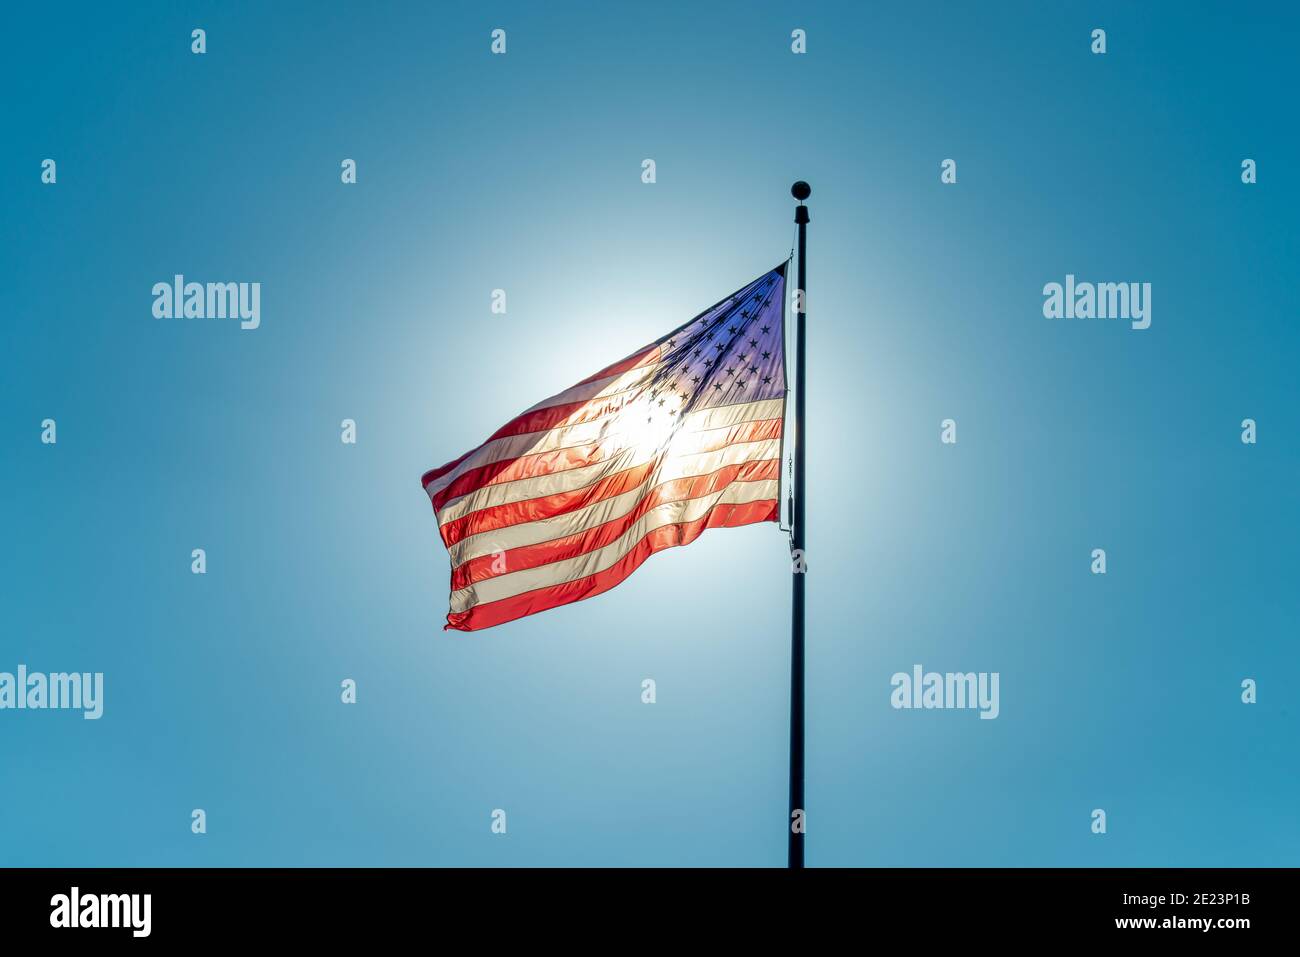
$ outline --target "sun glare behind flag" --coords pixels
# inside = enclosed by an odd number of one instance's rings
[[[597,595],[618,585],[655,552],[694,541],[704,530],[777,520],[786,392],[784,341],[785,267],[784,263],[650,345],[516,416],[477,448],[422,477],[451,560],[451,590],[446,629],[478,630]]]

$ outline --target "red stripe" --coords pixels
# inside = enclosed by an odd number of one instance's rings
[[[451,590],[456,591],[488,578],[568,559],[602,548],[615,542],[649,511],[662,504],[702,498],[715,494],[733,483],[779,479],[779,459],[768,459],[727,466],[707,475],[689,477],[665,482],[650,490],[628,513],[598,525],[550,541],[509,549],[502,553],[482,555],[471,559],[454,568],[451,577]],[[492,571],[492,565],[504,559],[504,570]]]
[[[728,527],[777,520],[779,512],[778,500],[772,499],[750,503],[717,505],[696,521],[665,526],[651,531],[614,566],[584,578],[554,586],[549,586],[501,600],[476,606],[463,613],[449,613],[444,630],[476,631],[484,629],[558,606],[582,600],[609,590],[623,581],[651,555],[665,549],[691,543],[709,528]]]
[[[488,464],[471,469],[459,476],[431,499],[436,513],[450,501],[484,486],[530,478],[594,464],[602,459],[603,446],[599,443],[589,444],[525,455]]]
[[[619,393],[599,399],[578,400],[522,413],[509,421],[478,446],[453,461],[424,473],[421,480],[422,487],[449,473],[485,445],[497,438],[546,430],[566,424],[576,424],[592,420],[610,412],[616,411],[636,394],[624,389]],[[588,384],[609,376],[617,375],[659,361],[658,346],[650,346],[575,384],[572,388]],[[565,421],[588,405],[592,406],[588,412],[569,421]]]
[[[427,471],[422,477],[421,481],[422,487],[426,487],[431,482],[451,471],[477,451],[477,447],[466,453],[454,460],[440,467]]]
[[[510,436],[546,431],[553,428],[578,424],[594,420],[603,416],[616,413],[639,396],[640,391],[624,390],[605,397],[576,401],[540,409],[520,415],[496,431],[486,442]]]
[[[649,462],[616,472],[584,487],[521,501],[486,507],[454,519],[441,526],[442,539],[449,548],[466,537],[495,529],[557,516],[627,492],[644,482],[663,457],[662,452]],[[700,454],[720,450],[730,445],[780,438],[783,419],[775,418],[739,423],[733,426],[691,434],[692,438],[699,437],[698,446],[683,454]]]
[[[596,464],[606,459],[605,446],[598,442],[539,453],[532,453],[487,464],[467,470],[432,497],[434,512],[440,511],[447,503],[488,485],[499,484],[531,478]],[[693,436],[702,435],[727,428],[735,429],[747,423],[739,423],[735,426],[721,426],[717,429],[686,433]],[[702,443],[698,451],[708,451],[707,445]],[[614,453],[622,452],[623,448],[613,448]]]
[[[449,522],[440,529],[444,542],[448,548],[470,536],[512,525],[554,517],[630,491],[646,481],[659,463],[661,456],[656,456],[653,460],[638,466],[616,472],[591,485],[565,492],[481,509]]]

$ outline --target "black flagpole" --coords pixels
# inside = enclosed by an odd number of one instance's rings
[[[800,181],[792,185],[791,193],[799,202],[794,214],[798,230],[798,279],[795,296],[794,320],[796,325],[794,480],[794,509],[791,540],[792,562],[791,692],[789,809],[788,828],[788,868],[803,868],[805,819],[804,789],[804,625],[806,562],[805,543],[805,438],[806,252],[806,227],[809,221],[808,208],[802,204],[812,193],[808,183]]]

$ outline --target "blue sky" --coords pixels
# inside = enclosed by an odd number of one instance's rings
[[[1275,5],[1194,12],[1176,4],[666,4],[654,5],[197,4],[15,9],[5,13],[4,288],[0,670],[103,671],[105,715],[0,711],[0,863],[18,865],[782,865],[785,851],[789,567],[783,537],[773,525],[718,531],[654,558],[610,594],[478,634],[443,633],[448,564],[419,476],[477,444],[510,416],[661,335],[786,257],[792,241],[791,181],[809,180],[808,861],[810,865],[1287,865],[1300,853],[1292,680],[1297,671],[1297,357],[1294,13]],[[262,283],[262,326],[154,320],[151,287],[174,276]],[[919,663],[928,670],[1000,673],[1000,715],[891,709],[890,677]],[[1152,325],[1044,319],[1042,287],[1065,279],[1152,283]],[[191,549],[207,550],[208,574],[190,575]],[[1089,573],[1092,549],[1107,549],[1107,575]],[[341,419],[357,421],[357,445],[339,443]],[[489,312],[492,289],[508,291],[507,315]],[[339,183],[342,159],[357,160],[358,183]],[[57,445],[39,442],[44,418],[58,420]],[[495,27],[507,30],[507,55],[488,52]],[[357,704],[339,702],[341,679],[357,681]],[[1258,704],[1240,702],[1242,679],[1258,681]],[[507,834],[490,833],[492,809],[508,811]],[[207,54],[189,52],[193,28],[207,30]],[[208,833],[191,834],[191,809],[207,811]],[[1258,421],[1258,444],[1239,441],[1245,417]],[[808,53],[791,54],[792,29],[807,30]],[[1090,832],[1092,809],[1107,810],[1107,834]],[[1257,160],[1258,183],[1241,183],[1242,159]],[[57,160],[57,184],[40,183],[44,158]],[[957,184],[939,182],[945,158],[957,160]],[[1088,49],[1096,27],[1108,31],[1104,56]],[[945,418],[957,421],[958,443],[939,442]],[[657,681],[657,704],[640,702],[645,677]],[[642,159],[656,160],[657,183],[641,183]]]

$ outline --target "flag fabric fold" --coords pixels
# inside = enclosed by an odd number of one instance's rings
[[[451,590],[446,629],[479,630],[602,593],[620,583],[655,552],[692,542],[707,529],[778,520],[780,471],[786,392],[784,345],[785,267],[783,263],[650,345],[514,417],[475,449],[421,477],[451,561]]]

